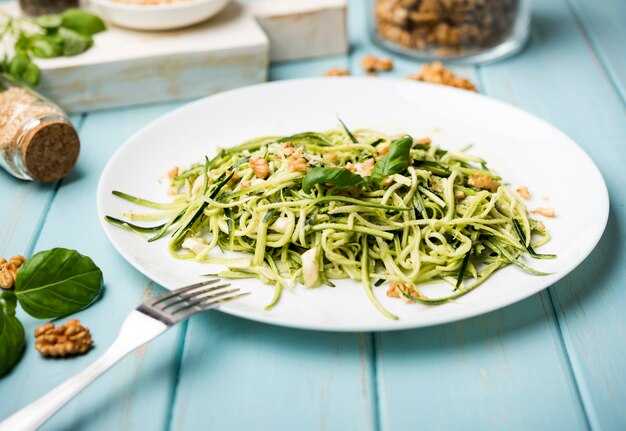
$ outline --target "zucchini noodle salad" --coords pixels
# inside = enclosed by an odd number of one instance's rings
[[[141,214],[131,212],[122,214],[129,221],[107,216],[108,222],[146,237],[149,243],[169,235],[169,250],[177,258],[225,265],[225,271],[208,275],[229,278],[258,278],[264,283],[275,286],[275,294],[267,310],[278,302],[284,288],[294,288],[299,282],[309,289],[323,285],[334,287],[332,280],[349,278],[361,282],[366,294],[376,309],[389,318],[398,319],[381,306],[372,291],[386,282],[386,295],[428,305],[437,305],[459,298],[478,287],[498,269],[513,264],[534,275],[547,274],[530,268],[519,259],[526,254],[538,259],[555,258],[549,254],[538,254],[535,249],[551,240],[543,224],[529,217],[525,207],[487,166],[485,161],[461,151],[447,151],[434,145],[429,138],[415,139],[409,136],[389,136],[373,130],[350,130],[339,120],[341,127],[324,133],[306,132],[287,137],[260,137],[221,151],[214,159],[194,164],[185,169],[175,167],[168,175],[171,203],[155,203],[115,190],[113,194],[132,203],[160,211]],[[440,297],[430,297],[420,292],[419,285],[441,279],[450,285],[449,293]],[[147,227],[130,222],[163,220],[162,224]],[[225,257],[225,251],[238,252],[234,257]]]

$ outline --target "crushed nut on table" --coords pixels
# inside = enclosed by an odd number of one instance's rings
[[[8,261],[4,258],[0,258],[0,289],[10,290],[14,288],[18,272],[21,266],[24,262],[26,260],[24,256],[18,255],[11,257]]]
[[[427,64],[422,67],[419,74],[415,76],[408,76],[407,79],[432,83],[450,86],[470,91],[477,92],[477,89],[472,82],[465,78],[457,76],[449,69],[444,66],[441,62],[436,61],[431,64]]]
[[[348,69],[344,68],[331,68],[331,69],[326,72],[325,72],[324,76],[331,77],[345,76],[349,76],[350,74]]]
[[[79,320],[75,319],[71,319],[59,327],[55,327],[54,323],[47,323],[39,327],[35,331],[35,346],[42,356],[49,357],[63,357],[84,354],[92,347],[93,343],[89,329],[82,326]]]

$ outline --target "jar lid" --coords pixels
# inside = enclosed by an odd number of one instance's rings
[[[67,174],[74,166],[78,158],[80,146],[78,134],[71,124],[62,120],[55,120],[40,123],[28,131],[24,138],[21,154],[24,164],[29,174],[36,180],[44,182],[58,180]]]

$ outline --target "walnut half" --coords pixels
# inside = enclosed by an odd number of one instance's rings
[[[63,357],[84,354],[92,347],[93,341],[91,337],[89,329],[82,326],[79,320],[75,319],[71,319],[59,327],[55,327],[54,323],[47,323],[39,327],[35,331],[35,346],[42,356],[49,357]]]
[[[13,289],[15,284],[16,279],[19,269],[25,260],[25,257],[20,255],[12,256],[8,262],[5,258],[0,258],[0,288],[7,290]]]

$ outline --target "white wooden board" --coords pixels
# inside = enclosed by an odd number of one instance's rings
[[[254,19],[238,3],[234,2],[216,17],[196,26],[180,30],[155,32],[141,32],[123,29],[110,25],[106,31],[95,36],[94,46],[86,52],[74,57],[62,57],[36,61],[42,70],[42,80],[37,90],[47,96],[69,112],[81,112],[161,101],[201,97],[221,91],[264,81],[267,75],[269,44],[266,36]],[[17,9],[13,3],[10,8]]]
[[[348,41],[346,23],[346,0],[253,0],[246,3],[246,9],[254,16],[267,35],[270,41],[270,61],[278,62],[303,59],[328,55],[344,54],[348,52]]]

